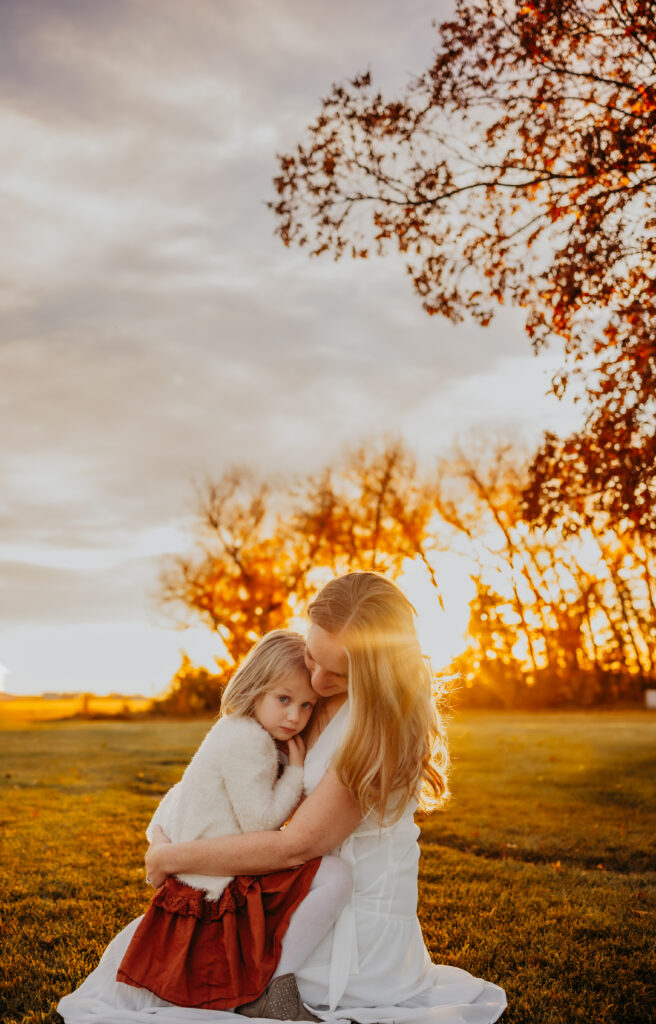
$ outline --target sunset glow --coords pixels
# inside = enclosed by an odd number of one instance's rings
[[[179,663],[179,648],[211,667],[218,638],[200,629],[178,632],[160,610],[157,595],[162,556],[189,551],[198,483],[238,465],[292,481],[298,474],[318,472],[345,449],[390,434],[402,437],[427,465],[467,432],[510,431],[531,441],[546,427],[563,429],[580,414],[546,394],[555,365],[553,352],[535,359],[522,332],[522,315],[504,308],[489,329],[426,317],[398,260],[314,261],[281,245],[267,201],[274,197],[275,154],[288,149],[332,82],[375,59],[377,83],[393,90],[430,56],[434,3],[335,5],[328,20],[317,5],[218,5],[199,0],[189,12],[164,0],[154,20],[149,6],[84,5],[75,11],[39,1],[2,10],[3,34],[22,59],[3,61],[0,114],[5,162],[0,208],[12,243],[0,257],[2,311],[0,432],[11,440],[0,456],[2,538],[0,545],[0,659],[6,667],[3,689],[21,694],[52,690],[161,692]],[[435,563],[446,609],[442,612],[420,570],[407,566],[404,577],[418,612],[423,647],[440,666],[461,649],[471,590],[464,564],[440,554]]]
[[[466,646],[465,634],[469,615],[469,602],[473,596],[474,590],[466,560],[458,556],[445,553],[435,556],[433,567],[437,578],[444,607],[440,607],[439,598],[426,570],[419,562],[406,562],[403,573],[398,582],[417,611],[417,629],[422,650],[431,660],[434,670],[439,671],[448,665]]]

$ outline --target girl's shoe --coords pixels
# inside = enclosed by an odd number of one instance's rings
[[[319,1022],[322,1020],[306,1009],[301,999],[294,974],[287,974],[274,979],[262,995],[255,1000],[236,1008],[236,1013],[253,1018],[266,1018],[280,1020]]]

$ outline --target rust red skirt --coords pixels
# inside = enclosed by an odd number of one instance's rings
[[[170,877],[157,892],[136,930],[116,974],[117,981],[149,990],[161,998],[180,1006],[221,1010],[230,1009],[257,998],[265,989],[280,958],[282,940],[293,912],[306,896],[320,863],[319,857],[299,867],[260,876],[238,876],[228,886],[217,901],[205,901],[204,893]]]

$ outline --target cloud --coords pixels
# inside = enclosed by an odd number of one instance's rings
[[[101,572],[55,569],[11,562],[0,564],[0,618],[5,626],[25,622],[42,623],[93,622],[100,618],[110,620],[134,617],[141,620],[148,611],[148,603],[145,593],[151,586],[154,592],[155,571],[153,563],[133,563],[119,572],[112,570]]]
[[[319,467],[346,446],[383,432],[403,434],[422,451],[436,452],[467,426],[491,418],[533,432],[559,413],[542,397],[546,385],[530,364],[520,316],[506,311],[489,330],[426,318],[398,259],[334,263],[282,248],[265,202],[271,196],[276,152],[292,147],[332,82],[371,65],[380,83],[392,89],[425,63],[433,46],[429,25],[437,10],[429,0],[321,4],[256,0],[116,1],[110,4],[36,0],[0,7],[0,155],[4,165],[0,204],[7,244],[0,255],[0,375],[4,387],[0,401],[0,538],[17,552],[3,570],[2,610],[12,618],[58,622],[147,615],[144,598],[155,562],[124,556],[131,534],[184,521],[193,506],[192,480],[219,474],[234,462],[292,475]],[[100,550],[113,550],[122,570],[97,568]],[[83,572],[65,563],[73,548],[95,568]],[[507,383],[521,374],[522,388]]]

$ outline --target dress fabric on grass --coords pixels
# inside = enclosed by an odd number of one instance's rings
[[[347,860],[354,868],[355,882],[352,898],[329,933],[296,974],[302,999],[323,1019],[353,1020],[362,1024],[491,1024],[501,1016],[507,1004],[503,989],[457,968],[432,964],[426,949],[416,913],[417,898],[418,830],[410,807],[397,823],[381,829],[366,819],[335,853]],[[61,1000],[58,1010],[68,1024],[208,1024],[236,1019],[226,1011],[175,1007],[142,989],[136,989],[116,981],[116,971],[140,919],[136,919],[110,943],[99,965],[77,991]],[[349,707],[345,704],[309,751],[305,763],[305,788],[308,793],[318,784],[339,745],[348,720]]]

